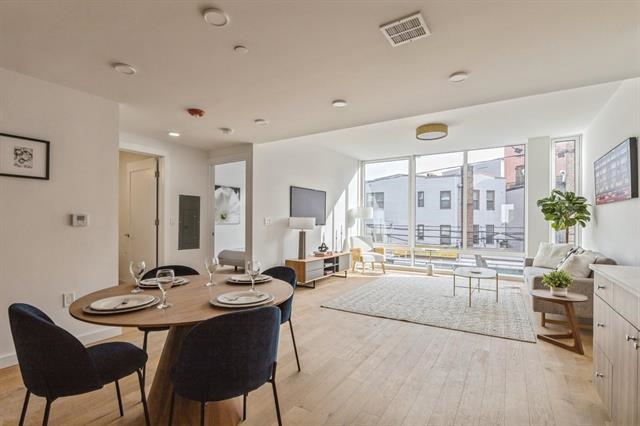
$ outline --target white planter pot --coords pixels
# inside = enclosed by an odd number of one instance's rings
[[[550,287],[550,291],[552,296],[561,297],[566,297],[568,293],[568,288],[560,288]]]

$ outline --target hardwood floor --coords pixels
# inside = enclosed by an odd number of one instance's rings
[[[332,278],[319,282],[316,289],[301,288],[296,291],[293,320],[303,372],[298,373],[287,324],[281,330],[277,384],[284,425],[442,425],[446,424],[527,425],[555,424],[560,425],[599,425],[608,423],[608,418],[592,383],[592,340],[590,332],[582,331],[586,356],[581,356],[543,342],[532,344],[320,308],[323,302],[347,290],[363,285],[380,275],[350,274],[350,279]],[[50,425],[143,425],[144,421],[135,375],[121,381],[125,416],[119,418],[114,385],[85,395],[60,399],[53,403]],[[0,425],[17,424],[24,395],[24,389],[17,367],[0,370]],[[270,386],[264,386],[249,395],[247,425],[271,425],[277,423]],[[150,360],[148,366],[148,378],[153,376],[166,333],[151,333],[150,338]],[[32,397],[26,424],[41,424],[44,407],[43,398]],[[115,339],[141,343],[142,333],[131,330]],[[152,419],[153,424],[165,424],[167,419]],[[241,398],[236,398],[237,407],[241,410]],[[539,327],[537,318],[532,318],[533,324]]]

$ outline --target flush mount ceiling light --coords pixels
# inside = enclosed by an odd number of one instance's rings
[[[459,71],[454,73],[449,76],[449,81],[452,82],[457,83],[465,81],[468,77],[468,73],[463,71]]]
[[[222,27],[226,26],[229,22],[229,16],[223,11],[219,9],[215,8],[210,8],[203,11],[203,17],[206,23],[213,26],[218,27]]]
[[[420,140],[435,140],[443,138],[448,135],[448,127],[446,124],[438,123],[430,123],[419,126],[416,130],[416,138]]]
[[[339,99],[332,101],[332,106],[339,108],[341,108],[347,106],[347,101],[342,99]]]
[[[128,64],[122,63],[114,63],[112,66],[114,70],[124,75],[128,75],[128,76],[136,74],[136,69],[132,66]]]
[[[174,137],[180,137],[180,133],[178,132],[173,131],[169,131],[168,134],[169,136]]]
[[[221,133],[225,135],[229,135],[233,133],[234,130],[231,128],[225,127],[221,127],[217,129],[221,132]]]
[[[249,51],[249,50],[246,46],[242,45],[237,45],[232,49],[234,49],[234,53],[240,56],[247,54]]]
[[[256,119],[254,119],[254,124],[261,126],[265,126],[269,124],[269,122],[267,120],[260,118]]]

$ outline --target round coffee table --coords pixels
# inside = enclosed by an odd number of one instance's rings
[[[538,334],[537,337],[541,340],[545,341],[582,355],[584,354],[583,348],[574,309],[573,304],[575,303],[584,302],[588,300],[587,296],[580,294],[570,292],[565,296],[552,296],[549,290],[532,290],[530,293],[532,297],[541,299],[548,302],[559,304],[564,306],[567,323],[569,330],[567,333],[553,334]],[[558,340],[559,339],[572,339],[574,342],[572,346]]]
[[[471,298],[473,291],[479,291],[483,290],[488,291],[494,291],[496,294],[496,302],[498,302],[498,276],[497,271],[488,268],[480,267],[459,267],[454,269],[453,274],[453,294],[455,297],[455,291],[456,287],[467,288],[466,286],[456,286],[456,276],[468,278],[468,287],[469,295],[468,306],[471,307]],[[480,279],[495,279],[495,290],[486,288],[480,288]],[[477,285],[474,289],[472,285],[472,279],[477,279]]]

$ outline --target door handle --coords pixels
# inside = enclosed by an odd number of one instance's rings
[[[128,233],[124,234],[125,237],[130,238],[130,234]]]
[[[605,327],[605,324],[601,323],[597,323],[596,326],[599,327]]]
[[[598,285],[597,288],[597,289],[601,290],[606,289],[606,286],[602,285]]]
[[[597,378],[603,378],[604,376],[604,374],[597,372],[595,373],[597,374],[595,374]]]
[[[628,335],[625,335],[626,341],[632,341],[636,342],[638,339],[637,337]]]

